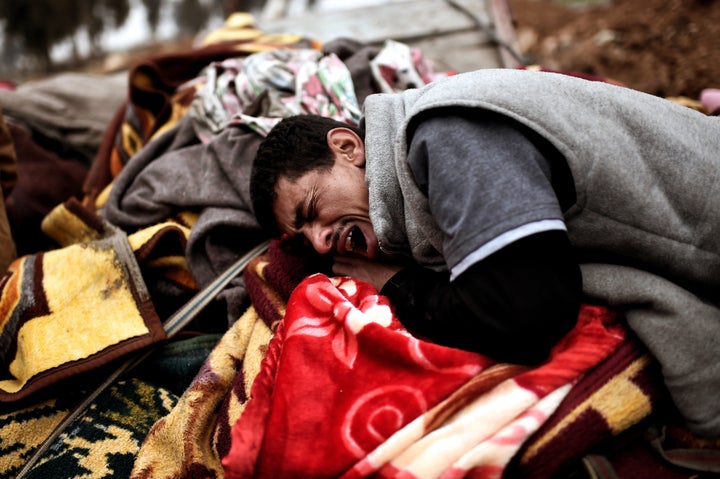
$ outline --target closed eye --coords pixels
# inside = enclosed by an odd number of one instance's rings
[[[310,222],[316,218],[317,212],[317,197],[316,192],[314,189],[309,202],[306,214],[306,221]]]
[[[316,190],[313,188],[308,197],[308,201],[306,203],[300,204],[296,207],[295,218],[293,226],[296,230],[300,230],[302,226],[314,220],[317,213],[317,197]]]

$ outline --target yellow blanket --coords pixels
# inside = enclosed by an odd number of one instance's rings
[[[133,246],[124,233],[85,211],[78,203],[60,207],[61,221],[55,221],[54,233],[60,242],[69,244],[57,249],[21,257],[15,261],[0,282],[0,402],[23,398],[40,389],[68,377],[94,369],[128,353],[165,339],[165,332],[152,304],[133,251],[141,246]]]

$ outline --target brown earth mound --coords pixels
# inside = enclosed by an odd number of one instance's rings
[[[592,6],[577,6],[578,2],[564,4],[557,0],[508,0],[514,22],[519,48],[531,61],[546,68],[586,73],[614,79],[630,87],[660,96],[684,96],[697,99],[703,88],[720,88],[720,0],[616,0]]]

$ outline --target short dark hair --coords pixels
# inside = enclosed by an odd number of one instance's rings
[[[259,146],[252,169],[250,188],[254,214],[261,227],[273,237],[280,234],[274,215],[273,208],[277,196],[275,186],[281,177],[294,180],[313,170],[330,170],[334,164],[334,158],[327,142],[327,133],[334,128],[343,127],[352,129],[364,140],[364,133],[360,128],[329,118],[318,115],[299,115],[282,119],[269,133]]]

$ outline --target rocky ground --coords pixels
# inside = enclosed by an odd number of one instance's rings
[[[514,21],[519,48],[531,61],[547,68],[574,71],[609,77],[630,87],[661,96],[686,96],[693,99],[698,98],[702,88],[720,88],[720,0],[614,0],[588,5],[589,1],[533,0],[508,0]]]

